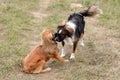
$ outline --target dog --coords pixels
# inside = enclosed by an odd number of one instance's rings
[[[52,58],[54,58],[60,61],[64,62],[68,62],[68,60],[61,57],[59,53],[59,51],[57,47],[57,43],[53,40],[54,36],[54,31],[53,31],[49,29],[45,29],[45,30],[42,31],[44,32],[41,32],[42,41],[41,44],[39,44],[33,49],[31,51],[23,60],[23,71],[27,73],[37,73],[46,72],[51,70],[51,68],[48,68],[44,69],[44,64],[45,66],[46,62]]]
[[[70,59],[75,59],[76,48],[79,40],[82,41],[79,43],[83,46],[84,46],[83,39],[85,24],[84,16],[85,17],[92,17],[96,15],[97,14],[101,14],[101,11],[97,6],[93,5],[91,6],[87,9],[80,12],[71,14],[68,18],[67,22],[63,21],[65,22],[62,22],[59,26],[58,24],[57,31],[55,34],[55,41],[60,42],[61,42],[63,47],[62,46],[62,50],[61,57],[64,57],[65,56],[64,47],[65,43],[72,42],[73,44],[73,48],[72,53],[70,57]]]

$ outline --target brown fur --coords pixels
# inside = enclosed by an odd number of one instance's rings
[[[95,16],[95,15],[100,13],[100,9],[96,6],[91,6],[88,8],[88,12],[89,12],[91,16]]]
[[[57,46],[57,44],[51,39],[54,37],[53,34],[54,32],[52,30],[46,29],[41,33],[42,40],[42,44],[38,44],[34,49],[32,49],[30,53],[24,58],[23,63],[23,71],[27,73],[37,73],[49,71],[52,69],[50,68],[43,69],[45,64],[50,58],[54,58],[58,60],[63,62],[67,62],[68,60],[63,59],[65,58],[60,57],[59,52]]]
[[[90,6],[87,10],[82,11],[81,13],[86,13],[86,11],[87,11],[88,14],[86,16],[92,17],[98,14],[102,14],[103,13],[102,10],[97,6],[94,5]]]

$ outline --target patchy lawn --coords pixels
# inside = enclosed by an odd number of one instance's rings
[[[119,28],[120,22],[120,17],[119,19],[120,13],[120,0],[99,0],[99,2],[95,2],[98,0],[74,0],[76,1],[70,0],[0,0],[0,80],[120,80],[120,26]],[[84,39],[85,45],[86,46],[82,47],[78,44],[76,57],[75,61],[71,61],[68,63],[62,63],[58,61],[51,61],[45,66],[49,66],[53,69],[50,72],[41,74],[26,74],[22,72],[21,71],[22,68],[21,61],[29,52],[31,48],[33,48],[40,40],[40,33],[43,29],[48,28],[56,30],[57,25],[63,20],[67,20],[67,18],[70,14],[74,12],[78,12],[83,9],[89,5],[96,3],[98,4],[103,11],[103,14],[93,18],[91,18],[85,17],[86,23]],[[71,46],[67,46],[66,48],[68,53],[66,57],[64,58],[69,58],[70,54],[70,50]],[[83,8],[77,5],[82,4]],[[75,6],[76,3],[77,6]]]

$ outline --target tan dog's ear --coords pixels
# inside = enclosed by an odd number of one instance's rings
[[[41,37],[43,37],[46,30],[45,28],[40,34]]]
[[[46,40],[47,33],[48,35],[48,30],[46,29],[44,29],[40,34],[42,42],[42,43],[46,42],[47,38]]]
[[[52,32],[50,32],[47,37],[46,39],[48,43],[54,43],[53,38],[54,36]]]
[[[66,23],[66,21],[64,19],[58,26],[57,28],[64,28]]]
[[[49,43],[53,43],[55,41],[52,40],[54,36],[53,37],[54,31],[49,29],[45,29],[45,30],[42,31],[44,32],[41,32],[42,43],[48,44]]]

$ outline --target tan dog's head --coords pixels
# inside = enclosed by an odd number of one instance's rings
[[[50,29],[46,29],[41,32],[42,44],[51,44],[55,43],[54,38],[54,31]]]

